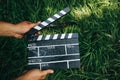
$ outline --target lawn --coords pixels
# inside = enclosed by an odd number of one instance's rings
[[[24,21],[29,21],[34,22],[46,20],[46,19],[62,9],[68,6],[71,8],[71,12],[67,15],[54,23],[58,24],[61,23],[65,23],[68,25],[66,26],[58,26],[51,28],[50,27],[46,28],[41,31],[41,34],[68,33],[75,32],[79,33],[79,37],[80,51],[81,67],[78,69],[60,70],[56,70],[54,74],[50,75],[47,76],[46,80],[120,80],[120,0],[0,0],[0,21],[4,21],[13,23],[15,24]],[[27,47],[27,42],[26,38],[19,39],[4,37],[0,37],[0,80],[12,80],[17,77],[21,75],[26,68],[27,64],[27,52],[26,45]]]

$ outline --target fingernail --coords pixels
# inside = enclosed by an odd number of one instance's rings
[[[38,23],[41,23],[41,21],[38,21]]]
[[[50,73],[54,73],[54,71],[52,69]]]

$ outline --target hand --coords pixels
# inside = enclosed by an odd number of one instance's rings
[[[9,36],[17,38],[22,38],[26,32],[27,32],[33,27],[39,24],[41,22],[35,23],[33,23],[26,21],[16,24],[13,24],[4,22],[0,22],[0,36]]]
[[[15,80],[44,80],[45,79],[47,74],[53,73],[53,70],[48,70],[40,71],[39,69],[36,69],[29,71],[22,76],[21,76]]]

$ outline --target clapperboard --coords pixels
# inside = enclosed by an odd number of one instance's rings
[[[75,68],[79,68],[80,66],[80,55],[79,51],[78,34],[76,33],[70,33],[66,34],[62,34],[46,35],[45,36],[43,35],[31,37],[31,39],[29,39],[28,48],[28,64],[30,69],[34,68],[38,68],[42,70],[47,69],[64,69]]]
[[[43,35],[36,36],[32,35],[34,34],[45,27],[46,26],[52,23],[56,20],[65,15],[71,10],[69,9],[71,8],[67,7],[51,17],[41,23],[30,30],[27,34],[29,36],[28,39],[28,69],[30,69],[37,68],[42,70],[47,69],[64,69],[75,68],[79,68],[80,66],[80,56],[79,49],[78,38],[78,34],[76,33],[60,34]]]

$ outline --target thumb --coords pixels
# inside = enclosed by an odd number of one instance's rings
[[[42,22],[38,21],[40,22],[30,24],[30,26],[28,27],[32,28],[40,24]]]
[[[46,75],[51,73],[55,73],[54,72],[53,70],[44,70],[43,72],[42,70],[39,78],[41,79],[45,79]]]
[[[50,69],[48,70],[41,71],[42,75],[46,75],[49,74],[54,73],[54,71]]]

